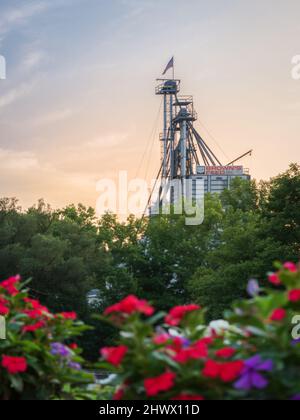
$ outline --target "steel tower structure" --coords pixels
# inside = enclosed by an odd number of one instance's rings
[[[173,78],[171,79],[157,79],[156,95],[163,95],[163,131],[160,135],[161,149],[161,165],[157,181],[160,181],[162,185],[176,179],[182,180],[187,179],[203,179],[205,187],[205,192],[219,193],[226,189],[230,188],[231,180],[237,177],[245,179],[250,179],[249,172],[241,166],[233,166],[242,158],[252,153],[252,150],[227,164],[223,165],[216,155],[199,133],[194,126],[194,124],[198,117],[194,107],[193,96],[186,96],[180,95],[181,80]]]
[[[164,112],[163,133],[159,136],[162,143],[162,177],[170,179],[179,178],[184,178],[197,174],[197,167],[202,161],[205,166],[222,166],[222,164],[194,127],[194,123],[197,119],[197,114],[194,109],[193,96],[179,96],[181,80],[171,79],[157,79],[160,83],[156,89],[156,94],[164,96]]]

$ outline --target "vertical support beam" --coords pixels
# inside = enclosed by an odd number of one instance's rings
[[[187,123],[186,121],[182,121],[181,126],[181,172],[182,178],[185,178],[186,176],[187,156]]]
[[[164,147],[163,166],[163,172],[162,174],[163,178],[166,178],[167,172],[167,135],[168,131],[167,124],[167,117],[168,119],[167,112],[167,94],[164,94],[164,140],[163,138],[164,143]]]
[[[182,192],[182,197],[185,202],[186,194],[186,189],[187,169],[187,122],[182,120],[181,125],[181,172]]]
[[[174,144],[173,127],[172,123],[173,119],[173,95],[170,95],[170,101],[169,105],[170,109],[170,117],[169,115],[170,120],[169,125],[170,123],[170,179],[172,180],[174,177]]]

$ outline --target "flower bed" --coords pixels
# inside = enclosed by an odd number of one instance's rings
[[[99,399],[107,398],[112,386],[117,390],[112,398],[119,400],[158,400],[273,399],[300,400],[300,268],[290,262],[278,267],[278,272],[269,274],[270,288],[261,288],[256,280],[251,280],[247,286],[251,299],[238,302],[225,315],[225,319],[205,325],[205,310],[196,305],[177,306],[168,313],[157,312],[149,303],[134,296],[130,296],[107,309],[102,317],[120,329],[120,338],[117,346],[101,349],[102,360],[94,368],[116,373],[113,382],[98,395]],[[19,277],[14,277],[0,283],[0,315],[6,319],[6,340],[0,340],[0,399],[85,399],[96,398],[95,392],[87,392],[87,385],[94,382],[93,376],[83,371],[84,360],[74,339],[89,327],[77,320],[76,314],[72,312],[53,314],[38,301],[30,298]]]
[[[83,360],[80,355],[81,351],[72,340],[88,328],[76,319],[76,313],[67,313],[53,314],[37,300],[30,299],[26,290],[22,288],[19,277],[13,277],[0,284],[0,315],[5,317],[6,323],[6,340],[0,340],[0,399],[49,399],[60,398],[71,399],[76,398],[81,399],[92,398],[83,385],[94,381],[92,376],[83,372],[82,367]]]
[[[105,311],[104,318],[120,329],[119,346],[101,349],[102,361],[98,366],[116,372],[115,383],[119,385],[113,399],[156,400],[273,399],[300,400],[300,272],[298,267],[291,263],[278,267],[278,272],[269,274],[270,287],[266,289],[260,288],[257,280],[251,280],[247,287],[252,299],[238,302],[225,315],[225,321],[214,322],[208,327],[204,321],[205,311],[196,305],[180,306],[172,309],[169,314],[157,313],[146,301],[142,301],[134,296],[130,296]]]

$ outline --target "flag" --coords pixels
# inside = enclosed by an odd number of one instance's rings
[[[163,73],[163,75],[165,75],[169,69],[173,68],[174,70],[174,58],[173,56],[167,65]]]

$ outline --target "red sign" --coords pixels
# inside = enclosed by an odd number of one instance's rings
[[[204,169],[206,169],[206,175],[242,175],[243,173],[243,166],[208,166]]]

